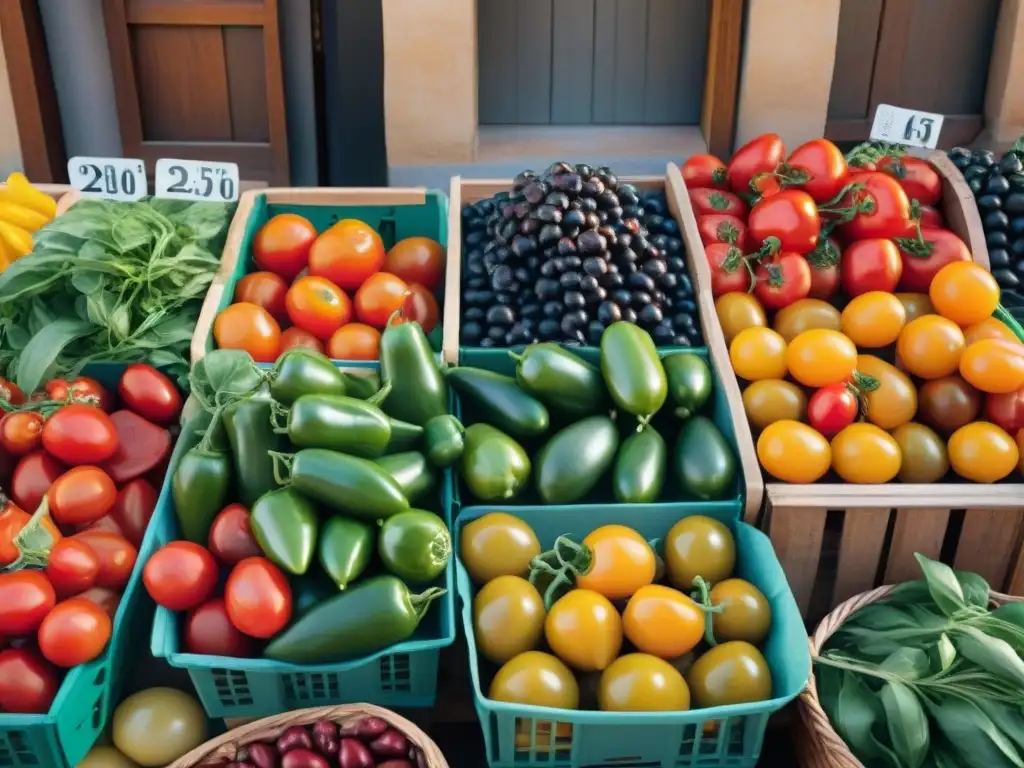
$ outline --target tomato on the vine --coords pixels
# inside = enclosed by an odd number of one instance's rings
[[[910,200],[917,200],[920,204],[932,206],[936,205],[942,197],[942,179],[929,162],[922,159],[910,156],[895,157],[887,156],[877,163],[877,170],[892,176],[903,188]]]
[[[949,230],[940,228],[927,228],[922,226],[920,237],[902,238],[896,240],[902,259],[902,275],[899,282],[900,291],[919,293],[927,293],[936,274],[947,264],[959,261],[972,261],[971,253],[965,243],[954,233]]]
[[[727,166],[716,156],[709,154],[699,154],[690,157],[681,167],[681,174],[688,187],[699,188],[712,188],[729,189]]]
[[[916,209],[917,219],[922,228],[945,228],[945,223],[943,217],[940,211],[933,206],[925,205],[918,205]]]
[[[106,647],[111,635],[112,623],[106,612],[90,600],[76,597],[60,602],[45,618],[39,628],[38,641],[40,651],[47,660],[59,667],[68,668],[91,661],[99,656]]]
[[[827,438],[831,438],[856,420],[859,405],[857,395],[848,383],[837,383],[818,389],[810,398],[807,409],[808,424]]]
[[[846,293],[853,297],[872,291],[894,292],[898,286],[903,268],[898,248],[892,240],[880,238],[873,238],[853,242],[844,250],[841,262],[842,285]]]
[[[264,224],[256,234],[253,244],[253,255],[255,264],[258,269],[273,272],[288,281],[292,280],[306,267],[310,249],[317,237],[317,231],[308,220],[296,214],[286,213],[276,215]]]
[[[998,394],[990,394],[986,397],[984,413],[987,419],[1001,427],[1010,434],[1014,435],[1024,428],[1024,387],[1013,392]]]
[[[689,190],[689,196],[694,212],[698,216],[717,214],[728,214],[745,218],[748,212],[748,206],[740,197],[728,191],[710,188],[697,188]]]
[[[737,246],[742,249],[747,247],[748,243],[747,232],[747,225],[739,217],[729,214],[710,214],[699,216],[697,220],[698,228],[703,244],[707,246],[717,243],[723,243]]]
[[[758,176],[764,174],[774,174],[785,159],[786,150],[782,139],[776,134],[768,133],[755,138],[736,150],[727,167],[728,180],[731,189],[736,193],[747,194],[758,190],[750,184]]]
[[[755,269],[754,294],[766,309],[780,309],[808,296],[811,285],[811,269],[806,259],[800,253],[782,252],[759,262]]]
[[[824,203],[832,200],[840,193],[847,182],[849,173],[846,160],[841,150],[833,143],[826,139],[814,139],[803,144],[792,151],[786,163],[789,169],[799,172],[796,178],[801,179],[793,184],[808,193],[816,203]]]
[[[80,376],[69,382],[64,379],[55,379],[46,383],[44,389],[49,399],[63,401],[71,398],[89,405],[98,406],[101,410],[109,412],[113,405],[113,399],[110,393],[96,380],[85,376]]]
[[[748,233],[753,246],[757,248],[769,243],[774,251],[792,252],[804,255],[814,250],[818,243],[821,226],[816,204],[809,194],[801,190],[789,189],[763,199],[752,207],[748,220]]]
[[[8,648],[0,652],[0,710],[7,713],[24,714],[42,714],[48,711],[56,695],[60,682],[57,669],[35,652],[20,648]]]
[[[743,254],[738,247],[723,243],[716,243],[706,247],[705,252],[711,274],[711,282],[712,294],[716,298],[729,292],[745,292],[749,290],[751,285],[751,275],[743,260]]]
[[[5,414],[0,421],[0,445],[10,456],[21,456],[39,447],[41,440],[44,423],[44,417],[39,412],[31,411],[15,411]]]
[[[147,591],[157,604],[174,611],[191,610],[209,598],[217,584],[218,568],[214,556],[205,548],[190,541],[172,541],[154,553],[144,567],[143,580]]]
[[[811,286],[808,296],[812,298],[827,300],[839,290],[841,283],[841,262],[842,252],[838,242],[832,237],[819,237],[818,245],[807,256],[808,263],[811,268]]]
[[[19,405],[24,403],[26,399],[24,392],[14,383],[0,377],[0,399],[14,405]]]
[[[247,302],[262,307],[279,322],[287,320],[287,315],[285,307],[285,298],[288,288],[288,283],[279,275],[269,271],[258,271],[243,276],[236,285],[233,298],[234,302]]]
[[[622,525],[605,525],[594,530],[583,539],[582,546],[589,550],[592,556],[591,565],[585,573],[577,574],[576,585],[579,589],[592,590],[611,600],[615,600],[632,596],[639,588],[652,583],[655,575],[656,561],[654,551],[645,539],[634,530]]]
[[[912,237],[916,232],[916,224],[911,217],[911,205],[906,193],[897,181],[887,174],[876,172],[859,173],[854,180],[858,186],[845,195],[837,208],[831,208],[821,211],[827,215],[839,215],[848,220],[839,227],[842,234],[851,240],[860,240],[870,238],[885,238]]]

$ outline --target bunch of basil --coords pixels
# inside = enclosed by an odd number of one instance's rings
[[[205,295],[219,267],[222,247],[235,205],[231,204],[150,199],[132,203],[82,200],[35,234],[33,251],[9,266],[0,276],[0,372],[28,393],[50,378],[75,375],[91,361],[146,362],[181,378],[187,375],[189,346]]]
[[[916,554],[925,579],[900,585],[891,595],[854,613],[830,639],[815,661],[819,698],[833,725],[864,765],[881,768],[942,768],[1024,766],[1024,660],[1024,603],[1012,602],[990,611],[988,583],[975,573],[960,572]]]

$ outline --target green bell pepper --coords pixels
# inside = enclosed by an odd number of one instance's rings
[[[251,509],[251,526],[255,539],[268,558],[290,573],[298,576],[307,572],[316,547],[318,522],[316,508],[293,488],[282,488],[270,492],[261,497]]]
[[[318,558],[321,566],[340,589],[344,589],[364,572],[372,557],[376,536],[376,530],[368,524],[337,515],[330,518],[323,526],[319,534],[318,549]]]
[[[224,410],[224,424],[231,450],[232,462],[238,499],[244,505],[251,508],[260,497],[278,487],[273,475],[273,461],[267,452],[281,450],[283,441],[275,431],[271,420],[273,401],[266,397],[248,397],[232,404]]]

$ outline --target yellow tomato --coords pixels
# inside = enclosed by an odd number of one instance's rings
[[[784,420],[769,425],[761,434],[757,442],[757,454],[762,467],[772,476],[784,482],[800,484],[817,482],[828,470],[832,459],[830,445],[821,434],[807,425],[796,421]]]
[[[593,590],[612,600],[630,597],[641,587],[653,582],[656,569],[656,556],[650,545],[638,532],[625,526],[612,524],[597,528],[585,537],[581,544],[591,552],[591,564],[586,572],[577,576],[576,585],[581,589]]]
[[[788,343],[805,331],[814,329],[839,330],[841,324],[839,311],[829,303],[819,299],[804,298],[797,301],[780,310],[776,315],[772,326]]]
[[[769,633],[772,614],[770,605],[762,592],[750,582],[735,577],[715,584],[710,592],[711,603],[722,610],[712,615],[714,635],[718,642],[741,640],[754,644],[760,644]]]
[[[1004,323],[993,317],[989,317],[984,320],[968,327],[964,330],[965,342],[969,346],[975,342],[984,339],[999,339],[1019,343],[1019,341],[1013,333]]]
[[[502,575],[486,583],[473,599],[473,623],[476,645],[484,657],[500,665],[521,653],[536,647],[543,633],[545,614],[543,600],[534,585],[519,576]]]
[[[872,355],[860,355],[857,359],[857,370],[859,374],[874,379],[879,384],[876,389],[864,392],[867,420],[885,430],[891,430],[911,420],[917,411],[918,403],[917,393],[911,380],[894,366]]]
[[[755,381],[763,379],[780,379],[785,377],[787,371],[786,364],[787,349],[785,341],[781,335],[770,329],[758,327],[752,327],[739,332],[730,345],[730,359],[737,376],[748,381]]]
[[[854,343],[847,337],[837,331],[822,329],[812,329],[801,334],[792,341],[786,351],[786,364],[790,373],[798,382],[807,386],[819,388],[849,380],[855,371],[857,352]]]
[[[691,689],[694,702],[701,708],[763,701],[772,697],[772,682],[770,670],[765,659],[755,646],[743,641],[730,641],[708,649],[693,665],[685,678]]]
[[[732,575],[736,561],[736,549],[735,540],[728,526],[719,520],[702,515],[691,515],[678,520],[664,537],[663,546],[668,581],[679,590],[689,590],[693,587],[696,577],[700,576],[707,582],[716,583]]]
[[[859,347],[868,348],[877,348],[886,346],[896,341],[906,321],[906,310],[897,297],[890,293],[881,291],[872,291],[854,297],[843,311],[841,317],[841,331]]]
[[[690,691],[682,675],[666,661],[648,654],[635,653],[623,656],[613,662],[603,673],[599,683],[598,698],[599,708],[603,711],[684,711],[690,708]]]
[[[621,648],[623,636],[622,620],[617,610],[607,598],[596,592],[586,589],[574,589],[565,594],[550,609],[544,623],[544,635],[548,645],[556,656],[577,670],[586,672],[603,670],[617,657]]]
[[[855,423],[846,427],[833,438],[831,444],[833,469],[848,483],[867,484],[876,484],[887,483],[898,475],[901,465],[901,454],[899,446],[894,438],[876,425],[867,423]]]
[[[623,613],[623,628],[626,637],[640,652],[671,660],[691,651],[703,638],[705,626],[704,612],[687,594],[666,586],[653,584],[641,588],[630,599]]]
[[[970,481],[981,483],[991,483],[999,481],[1009,475],[1017,465],[1020,458],[1020,453],[1017,445],[1011,436],[998,426],[987,422],[973,422],[960,428],[950,437],[948,445],[950,463],[957,474]]]
[[[513,515],[502,512],[494,512],[485,515],[467,524],[463,529],[461,539],[461,558],[474,582],[483,584],[503,575],[515,575],[524,576],[529,573],[531,560],[542,552],[535,533],[529,525]]]
[[[758,432],[776,421],[785,420],[803,421],[806,417],[807,405],[807,397],[799,387],[791,382],[779,379],[764,379],[751,383],[743,392],[744,409],[751,427]]]
[[[904,368],[912,374],[925,379],[934,379],[950,375],[958,370],[960,359],[965,347],[964,335],[959,326],[951,320],[937,315],[926,315],[907,324],[903,329],[897,341],[897,351],[900,361]]]
[[[927,314],[934,314],[935,310],[928,295],[921,293],[896,293],[895,295],[904,307],[906,314],[906,318],[905,322],[908,323],[917,318]]]
[[[719,297],[715,304],[717,315],[727,344],[731,344],[736,335],[747,328],[767,326],[767,319],[763,308],[754,296],[745,292],[730,292]]]
[[[891,434],[899,446],[902,458],[901,467],[898,477],[902,483],[933,483],[941,479],[949,470],[949,462],[947,448],[944,440],[935,432],[924,424],[909,422],[893,430]]]
[[[567,666],[553,655],[538,651],[527,651],[510,660],[497,671],[490,687],[488,696],[491,700],[520,704],[567,709],[577,709],[579,705],[579,688],[574,676]]]
[[[947,264],[935,275],[929,288],[929,296],[936,310],[939,314],[961,326],[969,326],[982,321],[991,316],[999,302],[1000,290],[998,284],[989,272],[974,262],[958,261]]]
[[[983,339],[967,347],[960,360],[959,369],[962,376],[971,385],[984,392],[992,394],[1008,394],[1024,387],[1024,347],[1020,343],[997,339]]]

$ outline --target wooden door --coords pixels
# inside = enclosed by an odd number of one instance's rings
[[[943,147],[969,143],[981,132],[988,67],[1001,0],[842,0],[835,65],[829,105],[826,137],[838,141],[858,141],[868,139],[876,107],[880,103],[944,114],[945,118],[939,145]]]
[[[125,156],[143,158],[152,174],[155,162],[162,157],[237,162],[242,179],[286,185],[290,182],[277,0],[104,0],[104,12],[115,84],[117,108]]]

